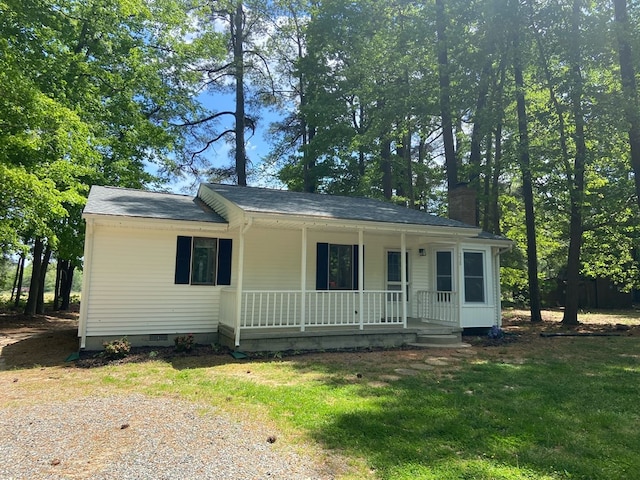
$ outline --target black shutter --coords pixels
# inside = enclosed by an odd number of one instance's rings
[[[216,285],[231,285],[231,268],[232,246],[232,239],[219,239],[218,243],[217,272]]]
[[[176,258],[175,277],[175,284],[190,284],[190,267],[191,261],[192,237],[182,236],[178,236],[177,239]]]
[[[354,244],[353,247],[353,290],[358,290],[359,288],[358,276],[359,264],[359,244]],[[364,244],[363,246],[363,259],[364,257]],[[363,278],[364,276],[364,264],[363,266]],[[364,287],[364,277],[363,279],[363,289]]]
[[[317,243],[316,272],[316,290],[328,290],[329,284],[329,280],[328,276],[329,270],[329,243]]]

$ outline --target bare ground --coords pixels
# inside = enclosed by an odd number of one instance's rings
[[[70,354],[78,351],[77,325],[78,321],[78,309],[76,305],[71,312],[52,312],[31,317],[11,311],[0,311],[0,370],[32,367],[71,366],[64,361]],[[481,349],[508,344],[511,354],[524,353],[528,350],[548,341],[540,334],[586,334],[631,336],[640,337],[640,311],[636,310],[589,312],[583,312],[580,316],[580,325],[568,327],[561,323],[562,310],[543,310],[543,323],[531,324],[528,310],[506,309],[503,315],[504,339],[490,340],[485,335],[465,336],[464,340]],[[413,360],[421,355],[414,349],[401,348],[392,350],[358,350],[358,356],[364,355],[371,363],[386,362],[394,363]],[[213,363],[219,363],[229,356],[227,351],[215,352],[208,345],[194,348],[191,356],[203,356],[220,357],[217,361],[212,358]],[[106,363],[105,359],[95,357],[92,353],[85,353],[77,366],[84,367],[100,366]],[[133,354],[120,362],[134,362],[148,360],[151,349],[134,349]],[[177,353],[171,348],[153,348],[156,358],[165,359],[186,355]],[[456,351],[439,350],[437,355],[446,356]],[[330,353],[334,358],[342,353],[348,355],[353,352]],[[321,356],[325,354],[310,354]]]

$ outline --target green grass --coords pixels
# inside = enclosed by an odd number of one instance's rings
[[[400,352],[303,355],[276,360],[237,361],[228,356],[180,357],[168,363],[159,360],[84,370],[63,368],[56,381],[59,393],[68,388],[112,394],[119,391],[137,391],[154,396],[172,396],[217,407],[240,418],[266,422],[277,428],[284,442],[316,445],[347,458],[352,470],[340,478],[427,479],[636,479],[640,470],[640,415],[637,407],[640,396],[640,345],[635,337],[558,338],[538,339],[478,349],[478,355],[461,355],[447,360],[447,365],[409,375],[398,375],[395,369],[414,363],[423,363],[438,352]],[[19,384],[20,388],[34,389],[43,388],[24,371]],[[49,375],[46,388],[52,388],[52,374],[33,368],[34,375]]]
[[[285,432],[297,434],[367,465],[382,479],[630,479],[640,471],[640,419],[636,405],[640,395],[640,357],[636,338],[551,339],[547,343],[562,342],[562,349],[535,349],[522,358],[511,357],[510,345],[475,358],[452,362],[450,366],[392,380],[385,384],[369,382],[394,373],[394,365],[368,363],[354,354],[350,363],[333,361],[331,355],[292,358],[281,361],[260,361],[199,366],[198,359],[183,358],[170,367],[159,362],[104,368],[102,385],[141,389],[150,395],[175,395],[215,405],[229,411],[257,418],[266,416]],[[362,379],[355,378],[355,372],[362,372]]]

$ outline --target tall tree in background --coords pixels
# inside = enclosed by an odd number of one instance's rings
[[[448,54],[447,29],[447,15],[445,7],[445,0],[436,0],[436,18],[437,50],[440,108],[442,131],[447,179],[447,188],[450,193],[458,184],[458,163],[456,155],[453,132],[453,124],[451,111],[450,86],[450,79]]]
[[[615,29],[618,46],[618,52],[623,98],[623,108],[628,125],[628,134],[632,169],[634,173],[636,198],[640,207],[640,104],[638,97],[635,68],[633,58],[632,35],[627,8],[627,0],[614,0],[615,24]]]
[[[513,45],[513,71],[516,93],[516,104],[518,124],[518,153],[522,178],[522,185],[525,213],[527,245],[528,286],[531,317],[532,322],[542,322],[538,275],[538,258],[537,253],[533,187],[529,147],[529,138],[523,67],[524,50],[522,46],[520,29],[522,13],[517,2],[511,1],[514,17],[514,21],[512,25]]]

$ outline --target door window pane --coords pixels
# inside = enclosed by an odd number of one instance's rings
[[[453,291],[452,272],[452,251],[438,251],[436,254],[436,287],[437,291]]]

